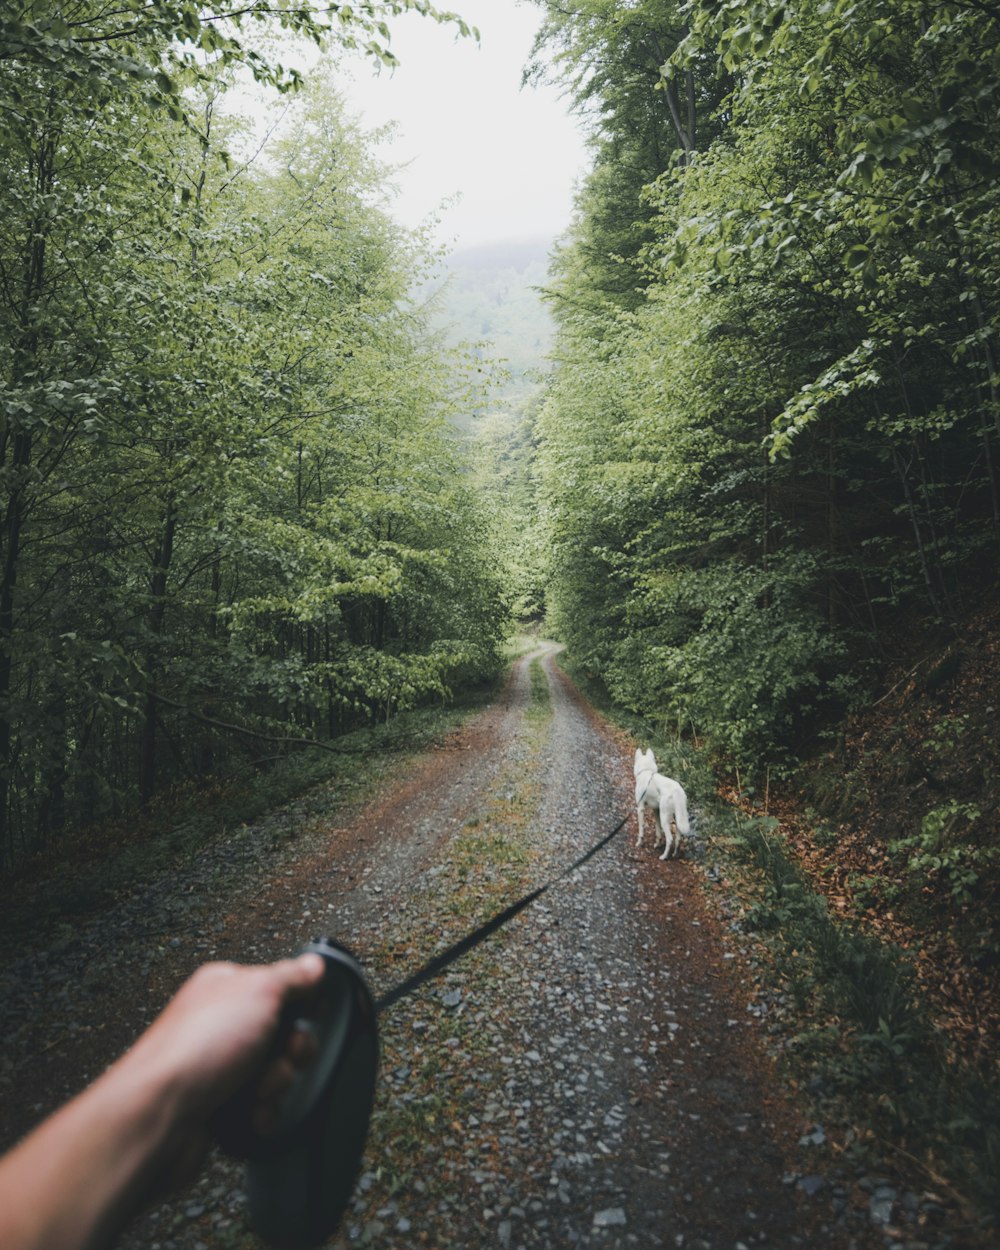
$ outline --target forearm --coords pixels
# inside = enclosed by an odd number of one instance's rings
[[[83,1250],[108,1245],[154,1187],[158,1170],[176,1154],[181,1115],[179,1095],[170,1073],[146,1063],[130,1052],[85,1091],[51,1117],[0,1162],[0,1245],[6,1250]]]
[[[0,1162],[0,1250],[95,1250],[109,1245],[125,1223],[149,1201],[194,1176],[208,1146],[212,1119],[222,1104],[246,1085],[255,1098],[255,1122],[263,1132],[299,1068],[312,1060],[309,1033],[292,1034],[277,1055],[267,1056],[277,1031],[283,1004],[292,999],[307,1000],[324,977],[324,961],[314,952],[300,958],[257,967],[219,963],[206,965],[193,975],[132,1049],[84,1092],[51,1117]]]

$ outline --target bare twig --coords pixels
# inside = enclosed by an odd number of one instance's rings
[[[220,720],[196,711],[188,706],[159,694],[154,693],[153,697],[157,702],[181,711],[201,723],[232,733],[265,741],[300,746],[311,746],[337,755],[353,755],[366,753],[362,750],[334,746],[326,742],[308,737],[288,735],[275,735]]]

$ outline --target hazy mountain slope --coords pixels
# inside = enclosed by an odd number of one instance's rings
[[[500,362],[509,378],[475,414],[503,407],[521,407],[536,385],[529,375],[543,367],[553,340],[552,321],[537,289],[546,282],[550,238],[506,242],[460,250],[448,257],[439,276],[431,283],[427,295],[433,295],[436,310],[434,321],[444,332],[449,346],[467,345],[470,354],[481,360]]]

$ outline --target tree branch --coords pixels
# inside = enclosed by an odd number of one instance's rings
[[[274,735],[223,721],[196,711],[185,704],[176,701],[154,692],[152,697],[158,702],[182,712],[201,723],[232,733],[270,742],[315,747],[333,754],[342,755],[357,755],[366,753],[360,749],[354,750],[342,747],[336,747],[328,743],[312,738],[287,735]]]

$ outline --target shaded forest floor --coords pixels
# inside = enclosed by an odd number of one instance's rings
[[[904,639],[908,660],[887,667],[882,690],[867,709],[850,717],[835,749],[806,766],[795,789],[778,794],[770,806],[800,862],[837,911],[858,916],[864,924],[907,951],[936,1023],[960,1056],[996,1064],[1000,1058],[1000,604],[995,601],[975,614],[954,636]]]
[[[402,714],[391,721],[341,736],[328,751],[307,748],[261,769],[247,767],[208,785],[176,786],[160,795],[144,812],[131,812],[105,824],[71,831],[17,866],[0,885],[0,963],[36,945],[70,942],[82,923],[198,855],[216,841],[225,841],[259,820],[269,818],[269,849],[275,852],[294,842],[312,825],[317,803],[325,804],[331,788],[340,802],[355,801],[381,784],[385,771],[400,759],[440,744],[463,720],[488,704],[500,691],[502,679],[492,685],[463,693],[447,705],[427,707]]]

